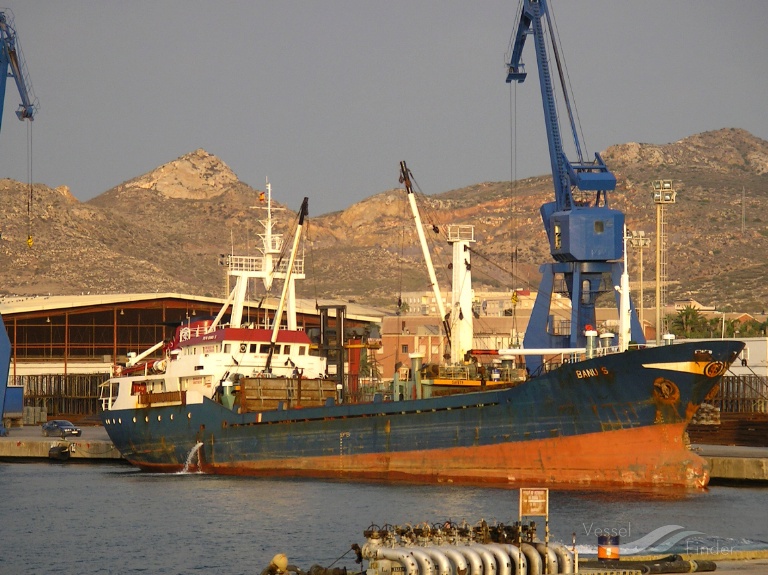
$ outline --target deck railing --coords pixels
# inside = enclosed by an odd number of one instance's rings
[[[147,393],[142,393],[138,394],[138,404],[143,407],[148,407],[154,404],[165,403],[181,403],[182,405],[186,405],[186,391],[169,391],[171,392]]]

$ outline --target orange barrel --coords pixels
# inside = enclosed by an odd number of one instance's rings
[[[605,535],[598,535],[598,560],[604,561],[619,560],[620,556],[619,549],[619,543],[620,537],[617,535],[613,536]]]

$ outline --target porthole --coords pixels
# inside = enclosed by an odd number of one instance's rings
[[[136,417],[134,415],[133,419],[133,423],[136,423],[137,421]]]
[[[147,424],[149,420],[148,416],[145,416],[145,421]]]
[[[191,419],[191,414],[189,411],[187,415],[188,419]]]
[[[122,424],[122,421],[120,417],[118,420],[119,425],[120,424]],[[114,424],[114,419],[113,422]]]
[[[161,415],[158,415],[157,418],[158,422],[162,421],[161,420]]]
[[[174,414],[170,414],[170,420],[174,420]]]

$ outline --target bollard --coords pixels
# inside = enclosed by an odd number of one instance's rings
[[[598,535],[598,560],[603,561],[610,561],[619,560],[620,556],[619,549],[619,543],[620,537],[617,535],[613,536],[605,535]]]

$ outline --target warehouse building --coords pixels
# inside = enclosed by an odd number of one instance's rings
[[[130,353],[138,353],[172,337],[177,326],[189,318],[217,315],[226,301],[221,299],[172,293],[99,295],[5,297],[0,300],[0,311],[11,342],[12,353],[8,385],[24,388],[24,423],[35,424],[50,416],[66,416],[73,419],[94,418],[98,412],[98,386],[110,376],[114,365],[124,364]],[[346,310],[346,330],[348,335],[378,332],[383,313],[355,304],[338,304]],[[336,307],[338,302],[299,300],[297,307],[297,325],[312,337],[320,328],[319,306]],[[277,300],[255,301],[244,310],[244,319],[257,326],[271,327],[271,320],[277,307]]]

